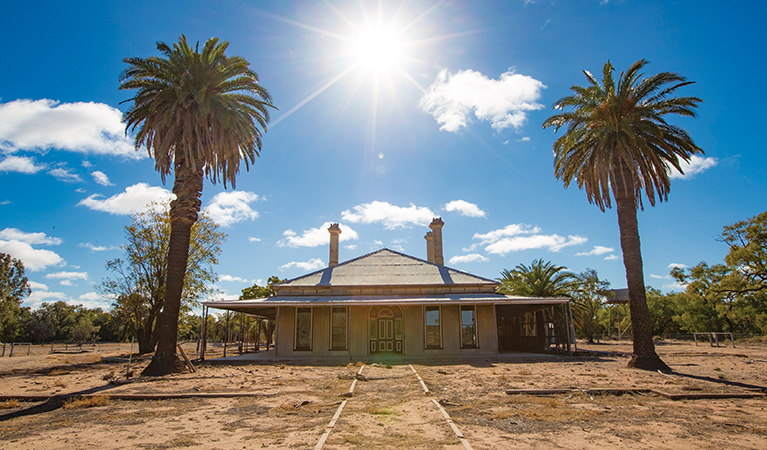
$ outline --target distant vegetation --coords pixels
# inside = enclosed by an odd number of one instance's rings
[[[734,333],[767,335],[767,211],[758,215],[725,227],[718,240],[728,245],[730,250],[723,263],[710,265],[704,261],[689,269],[673,268],[670,275],[683,287],[683,291],[664,294],[650,286],[646,287],[646,297],[651,319],[652,336],[721,331]],[[632,334],[630,311],[627,304],[609,305],[604,302],[610,298],[610,284],[599,279],[596,271],[589,269],[579,274],[572,274],[548,261],[536,260],[529,267],[523,264],[510,271],[505,269],[502,273],[500,291],[508,294],[540,296],[568,296],[572,298],[575,327],[578,337],[591,340],[617,334],[618,327],[624,333]]]

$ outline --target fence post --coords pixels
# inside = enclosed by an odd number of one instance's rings
[[[10,357],[12,357],[14,348],[14,343],[11,343],[10,347],[9,356]]]
[[[732,344],[732,348],[735,348],[734,338],[733,333],[730,333],[730,336]]]
[[[4,343],[3,344],[2,355],[0,355],[0,356],[4,357],[5,355],[6,345],[8,344]]]
[[[31,355],[30,354],[31,348],[31,343],[32,342],[28,343],[28,347],[27,356]]]

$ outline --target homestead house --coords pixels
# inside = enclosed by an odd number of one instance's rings
[[[427,256],[425,260],[384,248],[339,264],[339,224],[329,226],[330,248],[328,267],[272,286],[276,294],[268,298],[206,302],[205,306],[269,318],[276,321],[274,358],[282,360],[323,359],[354,360],[379,357],[411,359],[493,357],[517,351],[542,352],[569,350],[572,318],[568,298],[527,298],[496,293],[499,282],[444,266],[442,238],[443,221],[437,217],[430,225],[431,231],[426,234]]]

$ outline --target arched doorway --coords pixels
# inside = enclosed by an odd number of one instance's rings
[[[402,354],[403,348],[402,310],[397,306],[383,306],[381,307],[371,307],[369,315],[369,348],[370,354]]]

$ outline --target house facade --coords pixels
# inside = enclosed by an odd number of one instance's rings
[[[434,219],[426,236],[427,260],[421,259],[385,248],[339,264],[338,255],[339,225],[330,226],[330,254],[329,267],[273,286],[275,296],[261,299],[206,302],[206,306],[261,316],[275,320],[275,357],[283,360],[320,359],[357,360],[367,358],[447,359],[497,356],[506,352],[519,351],[543,352],[566,348],[569,335],[568,298],[527,298],[496,294],[498,282],[444,266],[442,251],[442,220]]]

